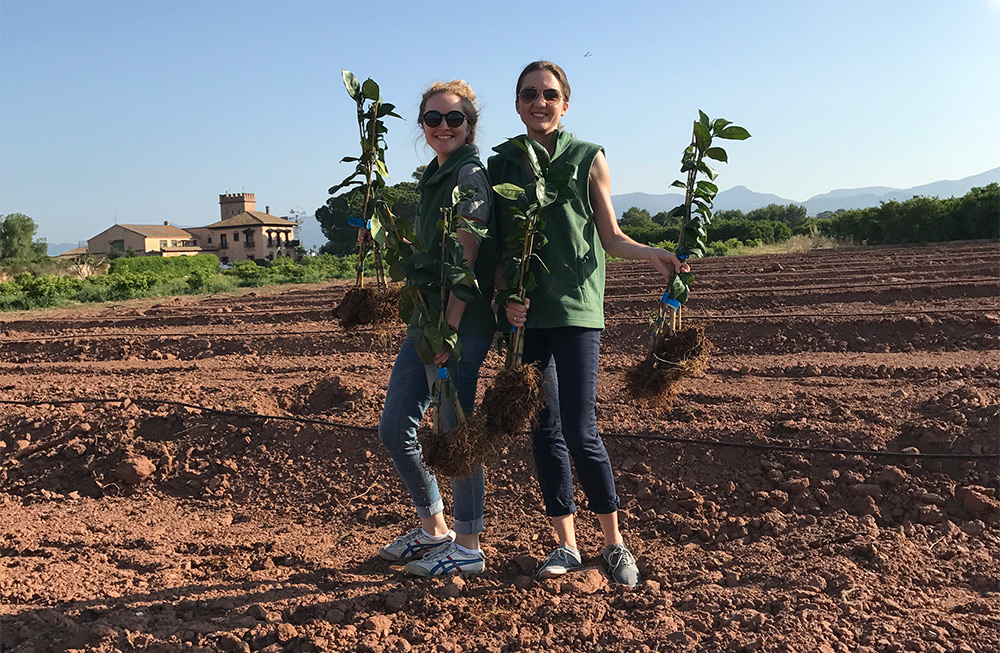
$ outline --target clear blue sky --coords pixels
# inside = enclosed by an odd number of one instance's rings
[[[51,243],[83,241],[115,222],[201,225],[218,219],[220,192],[254,192],[259,206],[282,216],[295,207],[311,214],[327,200],[327,190],[351,171],[339,159],[358,152],[354,108],[341,83],[340,68],[375,79],[406,120],[390,122],[388,164],[393,181],[402,181],[430,157],[414,122],[422,90],[433,80],[463,78],[475,88],[483,109],[479,141],[484,151],[522,129],[513,107],[514,82],[523,64],[544,57],[565,67],[573,89],[565,126],[578,137],[605,145],[612,175],[612,193],[667,193],[699,109],[747,127],[754,138],[729,145],[731,164],[719,166],[721,189],[739,185],[798,201],[839,188],[882,186],[905,188],[943,179],[960,179],[1000,165],[1000,0],[876,0],[717,2],[618,1],[398,2],[168,0],[3,0],[0,6],[0,213],[24,212],[39,224],[39,235]]]

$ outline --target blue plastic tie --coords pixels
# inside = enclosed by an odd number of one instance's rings
[[[671,307],[672,310],[678,310],[681,306],[680,302],[675,299],[669,298],[666,292],[661,302]]]
[[[348,222],[349,226],[361,228],[365,227],[365,222],[359,217],[349,217]],[[368,223],[370,227],[370,220]]]
[[[682,254],[677,254],[677,258],[681,261],[683,261],[689,258],[689,254],[687,253],[680,253]]]
[[[448,379],[448,371],[446,367],[440,367],[437,371],[437,375],[438,379]]]

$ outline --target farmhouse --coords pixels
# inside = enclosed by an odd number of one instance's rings
[[[271,215],[267,206],[264,213],[255,210],[255,199],[253,193],[220,194],[221,221],[203,227],[188,229],[201,244],[203,251],[215,253],[223,264],[246,259],[266,259],[271,260],[277,256],[292,256],[299,241],[295,238],[294,230],[299,224],[283,218]]]
[[[223,264],[248,259],[273,259],[278,256],[293,256],[299,243],[294,233],[300,223],[270,214],[268,206],[263,213],[255,210],[255,197],[253,193],[234,193],[219,195],[221,220],[203,227],[180,228],[164,221],[163,225],[115,225],[88,240],[87,251],[96,256],[107,256],[113,250],[122,253],[131,250],[140,255],[163,256],[167,257],[209,253],[216,254]]]
[[[112,249],[122,252],[131,250],[140,255],[150,255],[173,256],[201,253],[193,236],[185,230],[171,225],[165,221],[163,225],[144,225],[116,224],[88,240],[87,251],[96,256],[107,256]]]

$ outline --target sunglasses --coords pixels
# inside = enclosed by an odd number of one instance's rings
[[[527,103],[532,102],[538,97],[539,93],[538,89],[527,87],[519,91],[518,96],[521,101]],[[556,102],[560,100],[562,96],[559,90],[550,88],[541,90],[542,97],[548,102]]]
[[[454,128],[460,127],[466,121],[466,116],[459,111],[455,110],[443,115],[439,112],[435,110],[424,112],[422,119],[424,124],[433,128],[439,126],[444,118],[448,126]]]

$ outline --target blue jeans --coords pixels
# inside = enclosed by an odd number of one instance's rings
[[[432,400],[430,388],[437,377],[437,365],[425,365],[415,351],[414,339],[408,336],[403,343],[392,370],[379,427],[379,435],[410,495],[419,517],[423,519],[443,512],[443,504],[435,476],[421,462],[421,447],[417,435],[417,428]],[[457,364],[452,356],[448,363],[449,374],[456,385],[460,405],[466,414],[472,412],[475,402],[479,371],[492,343],[492,336],[460,336],[463,352]],[[476,534],[483,530],[484,478],[481,466],[469,476],[451,479],[455,516],[454,531],[464,535]],[[442,404],[442,422],[445,429],[450,429],[457,420],[451,401],[445,400]]]
[[[598,432],[596,420],[596,403],[600,337],[601,329],[574,327],[559,327],[540,329],[526,329],[522,361],[535,364],[542,373],[546,404],[532,433],[536,470],[548,517],[558,517],[575,513],[577,509],[574,499],[571,459],[588,500],[589,509],[598,514],[617,512],[619,506],[610,459]]]

